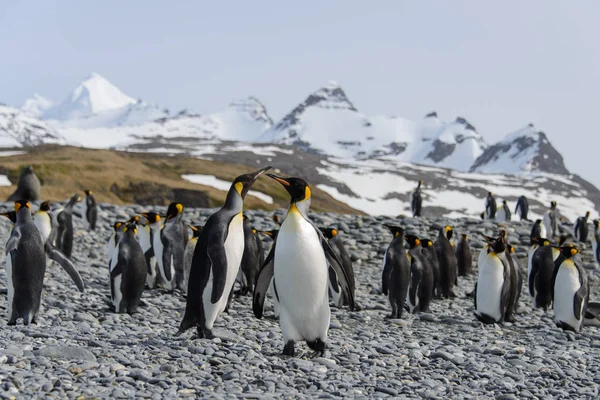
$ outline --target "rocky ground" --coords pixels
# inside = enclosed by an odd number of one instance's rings
[[[457,299],[433,302],[431,314],[405,315],[401,320],[383,320],[389,312],[388,300],[379,293],[382,257],[392,235],[381,227],[384,222],[397,223],[422,236],[433,236],[431,227],[448,222],[454,225],[456,234],[470,233],[473,247],[480,248],[479,233],[494,234],[496,226],[490,222],[400,219],[319,214],[313,217],[319,225],[335,225],[341,230],[354,263],[357,285],[357,300],[363,309],[357,312],[333,308],[327,351],[323,358],[308,359],[309,349],[303,344],[297,344],[298,358],[287,358],[280,355],[283,345],[278,323],[270,319],[257,320],[252,314],[250,297],[236,298],[231,311],[217,320],[214,340],[194,339],[192,330],[180,337],[175,337],[185,306],[184,298],[160,290],[146,291],[142,297],[146,304],[136,316],[120,315],[109,311],[106,304],[109,294],[105,251],[112,221],[144,210],[140,207],[116,207],[107,205],[102,207],[100,228],[94,233],[83,232],[81,219],[74,218],[76,234],[73,259],[86,283],[86,293],[80,294],[61,268],[53,264],[47,271],[39,323],[31,326],[6,326],[7,303],[4,295],[0,301],[0,396],[7,398],[175,398],[179,397],[246,398],[278,397],[309,398],[353,397],[358,398],[400,397],[405,398],[590,398],[599,396],[600,336],[597,328],[586,328],[581,335],[566,334],[554,326],[552,312],[533,311],[528,293],[522,293],[518,322],[501,325],[483,325],[474,319],[472,299],[464,297],[473,288],[476,277],[460,278]],[[522,272],[526,273],[526,247],[529,224],[514,222],[510,224],[510,240],[517,246]],[[250,211],[257,229],[273,228],[269,214],[260,211]],[[598,300],[600,271],[588,263],[586,267],[591,281],[593,298]],[[212,210],[185,210],[187,222],[203,222]],[[8,238],[9,223],[4,219],[0,235],[0,243]],[[591,253],[587,249],[582,256],[586,262],[591,261]],[[269,299],[265,316],[271,316]],[[4,287],[3,262],[0,273]]]

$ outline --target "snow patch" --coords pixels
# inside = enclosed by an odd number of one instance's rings
[[[228,191],[231,186],[231,182],[221,180],[211,175],[206,175],[195,174],[191,175],[182,175],[182,179],[193,183],[212,187],[219,190]],[[257,198],[263,201],[268,204],[273,204],[273,198],[261,192],[250,190],[247,194]]]

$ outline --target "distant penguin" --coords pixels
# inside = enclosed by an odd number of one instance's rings
[[[575,224],[574,223],[573,235],[576,241],[585,243],[587,241],[588,233],[588,220],[590,216],[589,210],[583,217],[578,217]]]
[[[543,219],[543,223],[547,233],[547,237],[552,240],[557,237],[559,232],[558,230],[558,226],[560,218],[560,214],[558,210],[556,201],[552,201],[551,204],[550,209],[544,213]]]
[[[553,285],[553,306],[556,325],[564,330],[568,330],[579,333],[583,327],[584,319],[586,314],[590,291],[589,288],[589,282],[585,271],[579,263],[572,258],[579,252],[576,248],[571,246],[560,247],[560,251],[563,257],[556,261],[552,281]]]
[[[117,245],[121,239],[126,223],[121,221],[118,221],[113,224],[113,233],[109,239],[107,246],[107,257],[108,265],[110,268],[114,254],[115,248],[116,250]]]
[[[246,214],[243,214],[244,244],[244,251],[237,279],[236,279],[240,285],[240,289],[239,294],[244,296],[248,294],[252,295],[254,288],[254,284],[258,273],[264,262],[264,251],[262,246],[262,242],[258,236],[257,230],[253,228],[250,220]]]
[[[493,192],[488,192],[485,203],[485,218],[488,219],[494,220],[496,218],[497,206],[495,198],[492,193]]]
[[[44,201],[40,206],[38,210],[34,216],[34,223],[40,233],[43,242],[45,243],[51,239],[52,233],[53,228],[52,217],[50,213],[50,204],[48,201]]]
[[[352,262],[344,246],[342,238],[337,229],[333,228],[319,228],[327,240],[329,244],[340,260],[349,280],[350,290],[354,296],[355,288],[355,280]],[[349,303],[348,299],[341,292],[341,305],[348,305]]]
[[[510,221],[512,216],[506,200],[503,200],[502,205],[498,211],[497,209],[496,220],[499,222],[503,222]]]
[[[414,191],[410,193],[410,198],[411,210],[413,214],[413,217],[421,217],[422,201],[421,190],[421,186],[424,182],[421,180],[419,180],[417,187]]]
[[[138,230],[136,224],[131,222],[126,224],[123,230],[121,240],[118,242],[114,251],[109,270],[110,277],[111,300],[115,312],[132,314],[136,312],[145,286],[147,266],[142,248],[136,237]]]
[[[324,356],[330,318],[329,295],[329,283],[336,283],[333,290],[346,292],[350,303],[349,308],[354,311],[354,299],[349,287],[348,279],[340,261],[323,235],[310,219],[308,215],[312,198],[311,189],[305,180],[295,177],[281,177],[271,174],[266,175],[283,186],[290,196],[290,204],[285,218],[281,226],[275,246],[272,259],[267,258],[263,272],[257,282],[254,299],[259,295],[263,300],[268,274],[265,273],[272,269],[280,304],[280,313],[279,322],[283,336],[283,355],[294,356],[296,343],[304,340],[314,355]]]
[[[20,200],[35,201],[40,200],[40,191],[41,187],[40,182],[33,170],[32,166],[26,166],[21,172],[15,192],[8,197],[7,201],[12,202]]]
[[[538,219],[533,223],[530,237],[539,239],[546,238],[547,234],[546,229],[541,219]]]
[[[154,234],[153,240],[153,244],[161,277],[165,282],[168,289],[172,290],[176,288],[183,291],[183,260],[185,248],[188,241],[188,234],[187,229],[182,221],[183,212],[184,208],[182,204],[177,202],[172,202],[168,207],[164,224],[160,230]]]
[[[454,288],[456,281],[458,272],[457,269],[457,260],[450,241],[452,239],[453,231],[452,226],[445,226],[440,229],[438,237],[434,243],[436,249],[440,270],[440,287],[442,292],[442,296],[446,298],[455,297]]]
[[[165,283],[162,279],[160,274],[155,247],[155,240],[160,240],[160,232],[162,228],[162,220],[160,215],[155,212],[146,212],[139,214],[146,219],[147,224],[142,224],[149,229],[150,239],[150,249],[146,249],[148,245],[145,241],[145,239],[140,241],[146,257],[147,263],[147,272],[146,285],[149,289],[153,289],[157,287],[166,287]],[[162,245],[159,250],[162,251]]]
[[[440,286],[440,271],[439,262],[433,240],[423,238],[421,241],[422,248],[422,252],[426,255],[430,264],[432,268],[433,283],[432,294],[433,298],[437,298],[441,297],[442,292]]]
[[[6,264],[9,325],[16,325],[17,319],[22,318],[25,325],[36,322],[36,318],[40,307],[43,284],[46,267],[46,255],[63,267],[76,284],[79,290],[83,292],[84,286],[80,276],[71,262],[59,251],[48,242],[44,243],[34,223],[30,203],[24,200],[15,201],[16,222],[6,245]]]
[[[86,196],[82,203],[83,211],[82,216],[84,223],[84,229],[89,231],[90,230],[95,230],[97,221],[97,213],[98,213],[96,201],[93,195],[91,190],[83,190]]]
[[[409,286],[407,296],[407,302],[410,313],[426,312],[430,312],[429,306],[432,298],[433,288],[433,275],[431,265],[427,256],[423,253],[420,239],[413,235],[405,235],[405,238],[409,245],[409,249],[407,255],[411,268],[411,272]]]
[[[470,275],[472,271],[472,264],[473,258],[468,236],[467,234],[462,234],[461,239],[458,243],[455,251],[457,263],[458,276],[463,276]]]
[[[189,227],[192,231],[192,237],[188,241],[185,248],[184,255],[184,279],[183,292],[187,294],[187,291],[189,283],[189,279],[193,256],[198,239],[204,227],[200,225],[190,225]]]
[[[521,196],[517,199],[517,203],[515,209],[515,214],[519,215],[521,221],[525,220],[527,221],[528,220],[528,216],[529,206],[527,198],[525,196]]]
[[[226,308],[237,274],[239,270],[244,249],[244,239],[242,211],[244,198],[258,177],[272,167],[267,167],[254,172],[238,176],[233,182],[229,190],[223,207],[208,218],[198,239],[192,260],[188,288],[185,314],[178,330],[178,335],[193,327],[197,328],[198,338],[213,338],[212,329],[215,320]]]
[[[554,264],[561,254],[557,248],[550,246],[541,246],[534,252],[531,263],[531,269],[528,278],[529,291],[533,298],[533,308],[543,308],[545,312],[551,306],[552,300],[552,277],[554,268]]]
[[[592,243],[592,250],[594,258],[595,263],[600,263],[600,246],[598,245],[600,242],[600,221],[598,220],[594,220],[593,223],[593,230],[591,239]]]
[[[391,314],[388,318],[394,319],[401,318],[407,297],[411,274],[411,266],[404,245],[405,240],[404,229],[396,226],[384,225],[394,236],[387,249],[383,261],[382,290],[383,294],[388,296],[391,308]]]
[[[273,302],[273,312],[274,318],[279,318],[279,302],[275,286],[274,280],[272,276],[268,283],[268,290]],[[255,287],[253,302],[253,312],[257,318],[262,318],[264,303],[264,299],[262,299],[263,303],[260,305],[260,293],[265,291],[261,288]],[[269,231],[263,231],[261,232],[271,238],[273,242],[268,254],[267,259],[272,259],[274,255],[274,250],[279,231],[277,228]],[[259,278],[266,265],[264,263],[257,277],[257,286],[259,283]],[[259,298],[255,297],[258,292]]]
[[[500,236],[498,239],[486,238],[487,244],[478,258],[478,278],[476,283],[474,300],[475,304],[475,315],[478,320],[487,324],[504,322],[507,306],[510,296],[510,268],[508,260],[506,256],[506,245],[504,237]]]
[[[73,206],[82,199],[77,195],[74,194],[63,209],[57,212],[58,229],[57,233],[56,246],[63,254],[69,258],[71,258],[73,243],[73,225],[72,218]]]

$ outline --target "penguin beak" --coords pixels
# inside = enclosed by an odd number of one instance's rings
[[[287,187],[291,186],[289,182],[285,179],[277,176],[273,174],[267,174],[267,176],[273,179],[285,187]]]
[[[268,166],[259,170],[254,173],[253,181],[257,180],[256,179],[267,171],[273,168],[271,167],[273,166]]]

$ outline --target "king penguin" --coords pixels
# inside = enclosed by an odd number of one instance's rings
[[[558,210],[556,201],[551,201],[551,205],[549,210],[544,213],[543,219],[543,223],[545,227],[547,233],[547,237],[552,240],[559,234],[558,227],[559,222],[560,218],[560,214]]]
[[[488,192],[485,203],[485,217],[486,219],[490,219],[492,220],[496,218],[497,206],[495,198],[492,193],[493,192]]]
[[[590,216],[589,210],[583,217],[578,217],[574,226],[573,231],[573,235],[576,241],[585,243],[587,241],[588,231],[588,220]]]
[[[34,216],[34,223],[40,233],[43,242],[45,243],[51,239],[53,227],[52,221],[52,217],[50,213],[50,204],[48,201],[44,201],[40,206],[38,210]]]
[[[388,247],[384,256],[383,262],[382,285],[382,294],[387,295],[390,303],[391,314],[385,318],[395,319],[401,318],[403,310],[404,310],[410,282],[411,269],[411,265],[405,250],[405,238],[404,229],[398,226],[384,225],[392,234],[393,238]]]
[[[284,178],[271,174],[267,175],[282,185],[291,197],[288,212],[281,226],[275,246],[272,259],[266,258],[265,269],[272,268],[280,304],[280,315],[279,320],[284,342],[283,355],[294,356],[296,342],[305,341],[314,354],[323,355],[326,348],[326,342],[330,319],[329,296],[328,292],[329,282],[339,282],[338,290],[345,292],[349,300],[349,308],[354,311],[354,297],[350,290],[349,279],[338,258],[321,232],[311,221],[308,216],[311,200],[311,189],[302,178]],[[257,282],[255,298],[258,292],[260,297],[264,300],[264,291],[268,285],[268,274],[260,275],[261,282]],[[330,267],[336,276],[330,279]]]
[[[253,311],[256,317],[260,319],[262,317],[264,305],[264,298],[261,298],[260,292],[265,290],[262,288],[255,288],[253,299]],[[273,278],[272,275],[268,285],[268,291],[273,302],[273,315],[275,319],[279,318],[279,302]],[[272,244],[266,259],[272,259],[275,246],[279,231],[277,228],[269,231],[263,231],[261,232],[272,239]],[[259,283],[266,284],[266,278],[261,279],[261,274],[269,271],[265,271],[265,265],[264,262],[257,276],[257,286]]]
[[[18,318],[23,318],[24,324],[35,323],[40,305],[46,265],[46,255],[63,267],[76,284],[79,290],[83,293],[84,287],[83,282],[79,274],[69,259],[48,242],[44,243],[34,223],[30,203],[24,200],[15,201],[16,222],[6,245],[6,264],[9,325],[15,325]]]
[[[126,222],[118,221],[113,224],[113,233],[109,239],[107,246],[107,257],[108,265],[111,265],[115,249],[121,238]]]
[[[520,196],[517,201],[517,203],[515,209],[515,214],[519,215],[521,221],[526,220],[524,221],[528,221],[528,216],[529,206],[527,198],[524,196]]]
[[[440,270],[440,280],[439,284],[442,292],[442,296],[446,298],[455,297],[454,288],[457,278],[457,260],[450,241],[453,234],[453,230],[451,226],[441,227],[437,238],[434,243],[438,258]]]
[[[514,246],[507,244],[507,256],[512,263],[511,266],[511,285],[515,285],[514,291],[510,292],[514,299],[511,303],[512,307],[507,311],[509,314],[509,318],[506,320],[511,320],[510,316],[512,316],[518,312],[520,298],[523,284],[523,280],[521,272],[515,250]],[[514,273],[515,279],[512,279]]]
[[[138,230],[135,222],[128,222],[124,227],[122,231],[122,236],[115,248],[109,268],[110,278],[111,299],[115,312],[132,314],[137,311],[145,284],[146,278],[146,262],[142,248],[136,237]]]
[[[57,212],[58,229],[57,233],[56,246],[63,254],[69,258],[71,257],[73,244],[73,225],[72,218],[73,206],[81,199],[79,195],[73,195],[63,209],[58,211]]]
[[[472,263],[473,259],[468,234],[462,234],[461,239],[458,243],[455,251],[457,263],[458,276],[466,276],[471,274],[472,270]]]
[[[553,306],[556,325],[564,330],[569,330],[579,334],[582,329],[589,299],[589,282],[586,273],[579,263],[572,258],[579,252],[576,248],[571,246],[564,246],[559,249],[563,257],[556,261],[553,276]]]
[[[437,257],[437,253],[433,241],[429,239],[421,239],[422,251],[428,259],[430,264],[432,268],[433,284],[433,298],[437,298],[441,297],[440,278],[440,272],[439,261]]]
[[[208,218],[197,242],[194,252],[190,274],[185,313],[177,334],[181,334],[193,326],[197,327],[198,338],[213,338],[212,330],[215,320],[226,308],[237,275],[239,270],[244,249],[243,219],[242,214],[244,198],[258,177],[271,168],[270,166],[254,172],[238,176],[233,182],[229,190],[223,207]]]
[[[161,222],[161,216],[155,212],[145,212],[140,214],[145,218],[147,223],[144,225],[148,227],[150,235],[150,249],[146,249],[147,243],[142,244],[142,247],[145,253],[148,266],[146,282],[148,289],[155,289],[157,286],[166,287],[161,277],[157,261],[156,251],[154,245],[156,235],[159,235],[162,227]]]
[[[98,213],[96,201],[91,190],[88,189],[83,191],[86,196],[82,203],[83,211],[82,215],[84,222],[84,226],[85,230],[96,230],[97,216]]]
[[[168,207],[164,224],[159,231],[155,232],[153,239],[153,244],[158,265],[161,277],[166,284],[168,289],[172,290],[176,288],[183,291],[183,283],[184,279],[183,266],[183,262],[185,247],[189,239],[187,229],[182,221],[183,212],[184,208],[182,204],[177,202],[172,202]]]
[[[561,254],[558,248],[550,246],[540,246],[534,253],[531,262],[531,267],[528,278],[529,293],[533,296],[533,308],[543,308],[545,312],[551,306],[552,300],[552,279],[555,263]],[[542,240],[541,243],[547,243]]]
[[[423,185],[423,180],[419,180],[417,187],[414,191],[410,193],[410,199],[409,199],[411,206],[411,210],[413,214],[413,217],[420,217],[421,215],[422,204],[421,187],[422,183]]]
[[[475,316],[482,322],[487,324],[504,322],[506,309],[510,296],[510,269],[508,260],[505,256],[506,246],[504,236],[494,239],[486,237],[487,245],[482,250],[483,254],[478,257],[478,278],[476,283],[474,300],[475,304]]]
[[[21,200],[36,201],[40,199],[40,191],[41,187],[40,182],[38,178],[34,172],[32,166],[27,166],[22,169],[17,185],[17,188],[14,193],[10,195],[7,201],[11,202]]]
[[[530,236],[533,238],[541,239],[546,238],[547,233],[544,225],[541,219],[537,219],[533,224]]]
[[[496,220],[499,222],[503,222],[510,221],[512,217],[510,209],[508,206],[507,200],[502,200],[502,205],[499,210],[497,210]]]
[[[252,295],[254,288],[254,284],[258,273],[264,262],[264,252],[260,238],[258,237],[257,230],[253,228],[250,220],[246,214],[243,214],[244,244],[245,245],[240,268],[237,279],[240,286],[240,294],[244,296],[249,293]]]
[[[429,305],[432,299],[433,285],[433,278],[430,264],[428,258],[422,253],[421,240],[417,237],[413,235],[405,235],[405,238],[409,245],[409,249],[407,255],[411,268],[410,278],[407,296],[407,301],[409,312],[413,314],[420,312],[430,312]]]
[[[189,227],[192,231],[192,237],[188,241],[185,248],[184,255],[184,278],[183,291],[186,295],[188,289],[190,272],[192,263],[193,256],[198,239],[203,229],[203,225],[190,225]]]
[[[328,228],[319,228],[327,240],[329,244],[338,257],[342,262],[342,266],[344,269],[349,280],[350,289],[353,294],[355,293],[355,280],[352,262],[345,248],[340,234],[338,230],[332,227]],[[339,301],[339,305],[348,305],[350,301],[342,295]]]

